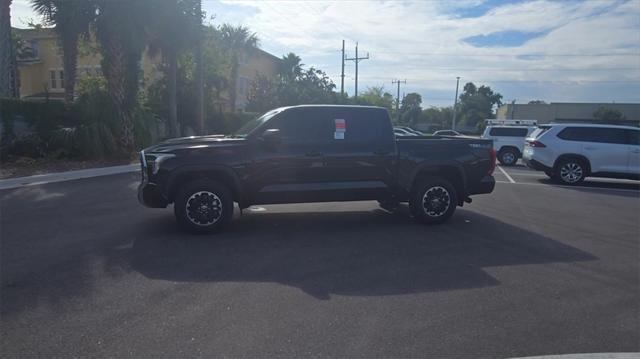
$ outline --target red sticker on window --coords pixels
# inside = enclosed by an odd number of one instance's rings
[[[346,130],[346,121],[343,119],[336,119],[334,120],[335,124],[335,131],[338,132],[345,132]]]

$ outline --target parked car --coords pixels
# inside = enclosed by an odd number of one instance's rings
[[[563,184],[572,185],[579,183],[589,176],[598,177],[640,179],[640,129],[635,127],[606,125],[584,124],[557,124],[540,126],[526,139],[523,160],[529,167],[544,172],[552,178]]]
[[[525,139],[536,127],[534,126],[493,126],[487,126],[481,138],[493,140],[494,148],[496,151],[498,159],[503,166],[514,166],[522,156]]]
[[[408,132],[419,136],[423,136],[424,134],[420,131],[419,131],[407,126],[398,126],[394,127],[397,128],[404,130]]]
[[[399,127],[395,127],[394,126],[393,131],[396,136],[418,136],[417,134],[406,130],[406,129]]]
[[[440,130],[433,133],[434,136],[462,136],[462,134],[454,130]]]
[[[235,201],[241,209],[257,204],[369,200],[378,200],[384,209],[393,209],[401,202],[408,202],[412,216],[425,224],[433,224],[445,222],[454,212],[456,207],[471,201],[471,195],[493,192],[495,182],[492,175],[495,165],[495,153],[489,140],[473,139],[395,137],[388,111],[380,107],[317,105],[305,105],[275,109],[248,123],[233,136],[203,136],[172,139],[141,151],[142,181],[138,190],[138,198],[145,206],[162,208],[172,203],[177,221],[186,229],[193,232],[212,232],[231,221]]]

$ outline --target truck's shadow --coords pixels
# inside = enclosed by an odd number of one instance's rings
[[[583,251],[537,234],[473,212],[461,210],[446,225],[427,227],[413,223],[405,213],[389,214],[381,210],[353,212],[303,213],[252,213],[236,220],[226,232],[210,236],[191,236],[183,234],[169,218],[165,217],[146,220],[132,248],[132,268],[150,278],[191,282],[274,282],[296,287],[317,298],[328,299],[332,294],[361,296],[390,295],[471,288],[499,285],[500,281],[484,271],[485,267],[593,260],[595,257]]]

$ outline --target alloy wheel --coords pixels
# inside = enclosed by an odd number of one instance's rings
[[[189,221],[198,226],[208,226],[217,222],[222,216],[222,202],[216,194],[208,191],[200,191],[191,195],[186,202],[186,214]]]

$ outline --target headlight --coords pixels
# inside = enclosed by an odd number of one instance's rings
[[[156,157],[151,161],[148,162],[151,164],[152,174],[157,174],[160,168],[161,163],[165,160],[170,158],[175,157],[175,154],[160,154],[156,155],[153,155]]]

